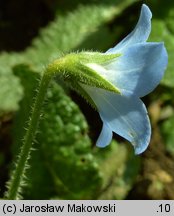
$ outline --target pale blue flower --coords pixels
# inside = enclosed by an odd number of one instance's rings
[[[151,29],[151,19],[152,15],[150,10],[146,5],[142,5],[141,12],[139,20],[134,30],[115,47],[108,50],[104,55],[115,53],[121,54],[120,56],[111,61],[105,62],[104,64],[94,63],[88,63],[87,66],[94,70],[113,85],[120,90],[120,94],[114,93],[101,88],[93,87],[89,85],[80,84],[96,105],[103,123],[103,127],[97,142],[97,146],[104,147],[108,145],[111,141],[113,131],[131,142],[135,149],[135,154],[140,154],[146,149],[149,144],[151,135],[151,128],[149,119],[146,108],[140,98],[151,92],[159,83],[163,76],[168,60],[167,53],[163,43],[147,42]]]

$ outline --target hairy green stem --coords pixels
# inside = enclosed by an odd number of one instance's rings
[[[30,155],[32,145],[35,135],[37,128],[38,122],[40,118],[41,110],[43,103],[48,87],[50,81],[53,75],[47,71],[46,70],[41,80],[40,85],[37,93],[32,111],[30,120],[29,121],[28,126],[24,139],[20,154],[16,164],[15,170],[13,172],[10,181],[9,180],[8,190],[6,194],[6,198],[9,199],[17,199],[19,194],[22,183],[24,178],[28,160]]]

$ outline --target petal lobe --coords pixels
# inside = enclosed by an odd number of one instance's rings
[[[107,53],[117,53],[121,52],[126,48],[132,45],[137,43],[141,43],[147,41],[148,38],[151,31],[151,22],[152,14],[149,8],[144,4],[143,3],[141,10],[140,17],[137,24],[132,32],[128,35],[119,43],[118,43],[115,47],[108,50]]]

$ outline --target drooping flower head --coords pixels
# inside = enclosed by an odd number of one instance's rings
[[[103,127],[100,135],[97,141],[97,146],[102,147],[108,146],[112,139],[113,132],[121,136],[133,144],[136,154],[140,154],[146,149],[149,144],[151,135],[151,128],[149,119],[146,108],[140,98],[150,93],[158,85],[162,78],[167,65],[168,59],[167,53],[163,43],[147,42],[147,40],[151,31],[151,20],[152,16],[151,12],[147,6],[143,4],[141,10],[140,17],[136,26],[132,32],[113,48],[109,49],[106,53],[92,52],[71,53],[53,62],[54,63],[49,65],[50,71],[58,71],[59,76],[65,80],[91,103],[98,111],[103,122]]]
[[[84,84],[80,84],[94,102],[98,110],[103,123],[103,127],[100,135],[97,141],[97,146],[104,147],[108,145],[111,141],[113,131],[131,142],[135,149],[135,154],[140,154],[146,149],[149,144],[151,135],[151,128],[149,119],[146,108],[140,98],[151,92],[159,83],[163,76],[168,60],[167,53],[163,43],[147,42],[151,29],[151,19],[152,15],[150,10],[146,5],[142,5],[140,17],[135,29],[125,38],[113,48],[110,49],[102,55],[118,54],[118,57],[100,64],[95,62],[85,64],[90,68],[95,71],[119,90],[119,93],[112,92],[104,89]]]

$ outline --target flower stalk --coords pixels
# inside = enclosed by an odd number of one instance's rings
[[[28,124],[28,128],[26,132],[21,150],[21,151],[18,158],[15,169],[12,173],[11,179],[8,183],[8,190],[6,194],[6,198],[11,200],[16,199],[17,199],[21,196],[19,194],[24,180],[26,168],[27,168],[28,160],[31,152],[32,146],[33,141],[35,136],[38,124],[40,117],[42,106],[50,81],[52,77],[52,74],[45,71],[41,79],[40,84],[34,104],[31,115],[31,117]]]

